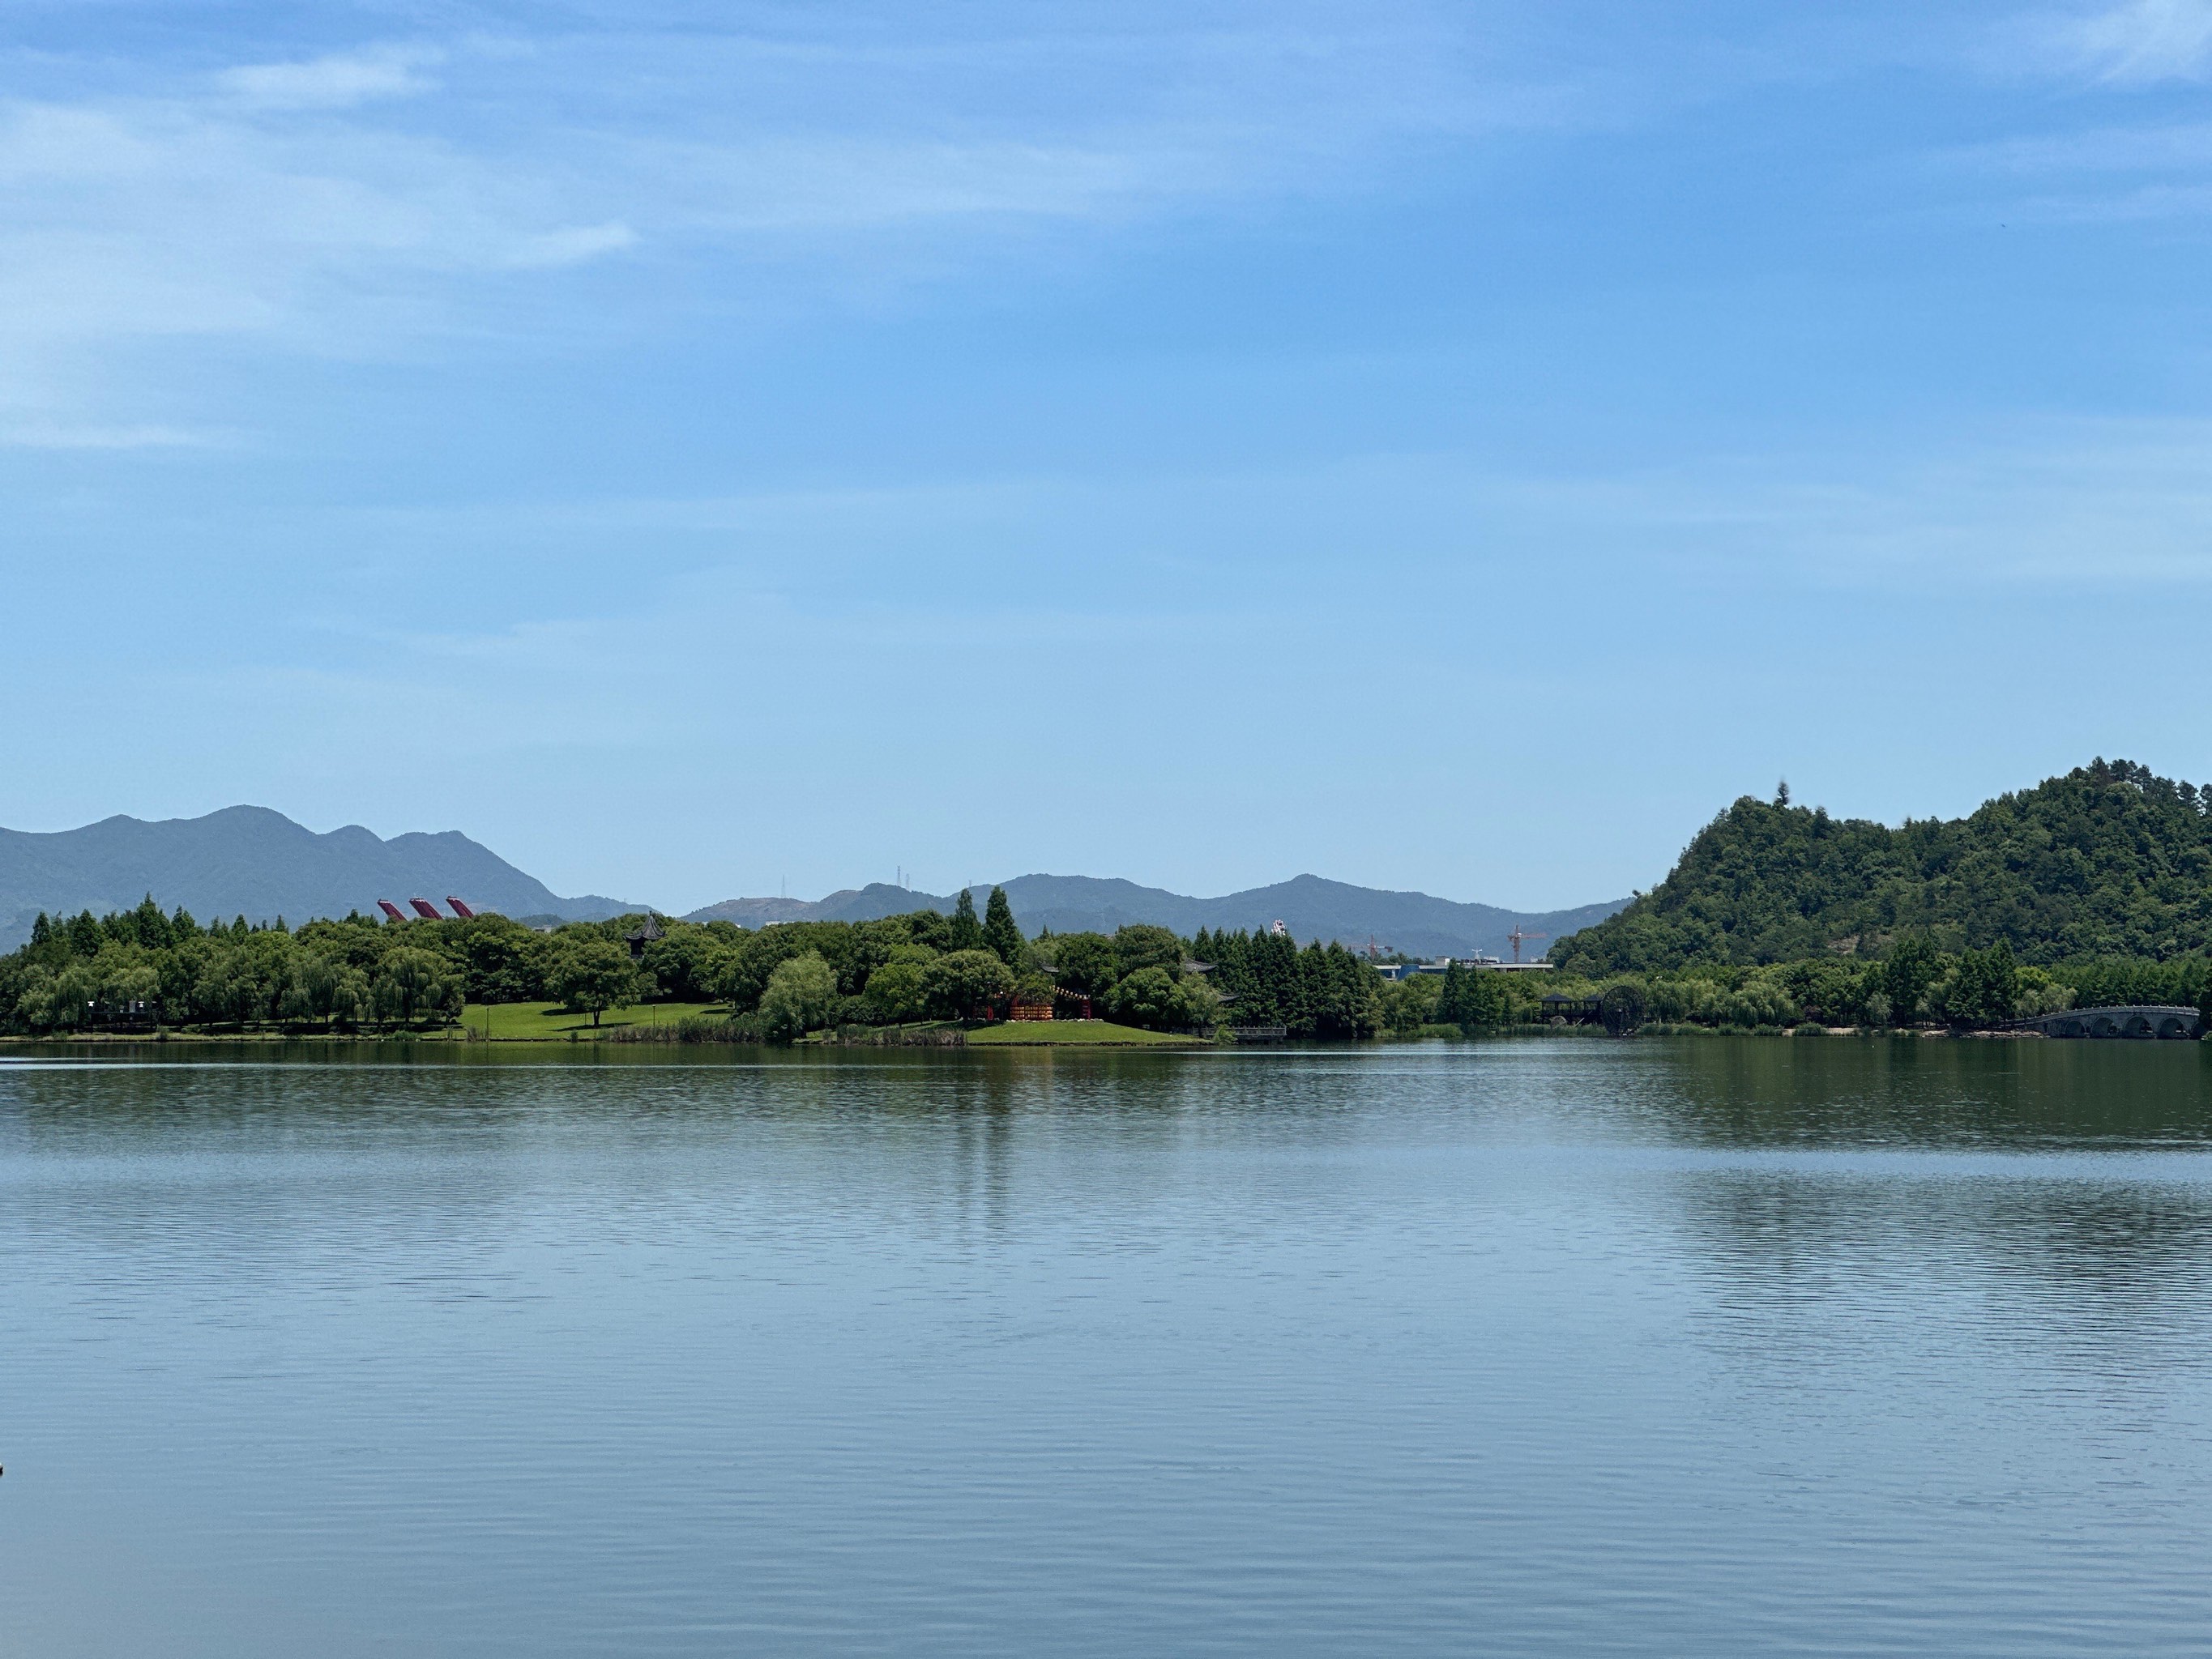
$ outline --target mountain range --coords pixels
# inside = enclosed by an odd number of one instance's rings
[[[150,893],[165,909],[182,906],[204,921],[243,915],[254,921],[374,913],[377,901],[459,896],[473,908],[524,920],[597,920],[652,908],[594,894],[564,898],[469,837],[454,831],[381,837],[358,825],[317,834],[269,808],[238,805],[195,818],[148,822],[120,815],[74,830],[45,834],[0,830],[0,951],[27,939],[34,916],[128,909]],[[1261,930],[1279,920],[1297,939],[1378,944],[1416,955],[1510,955],[1516,926],[1532,959],[1547,941],[1610,917],[1626,901],[1549,912],[1523,912],[1338,883],[1311,875],[1218,897],[1192,897],[1119,879],[1031,874],[1004,882],[1018,922],[1028,932],[1111,931],[1125,923],[1157,923],[1188,936],[1200,928]],[[929,907],[950,914],[957,899],[878,883],[816,900],[738,898],[695,912],[687,920],[731,920],[748,927],[799,919],[860,921]],[[980,911],[990,888],[971,889]]]
[[[1127,923],[1161,924],[1187,936],[1200,929],[1264,930],[1279,920],[1296,939],[1378,945],[1418,956],[1510,956],[1516,928],[1525,950],[1582,973],[1666,969],[1703,960],[1751,964],[1821,954],[1878,952],[1899,934],[1924,932],[1948,949],[2002,940],[2030,963],[2106,954],[2161,957],[2212,950],[2212,790],[2160,778],[2137,763],[2100,761],[1989,802],[1964,819],[1909,821],[1899,828],[1744,798],[1698,835],[1663,884],[1638,899],[1528,913],[1331,881],[1312,875],[1216,897],[1194,897],[1119,879],[1029,873],[1001,883],[1024,932],[1110,931]],[[22,943],[35,915],[131,908],[146,895],[210,921],[240,915],[256,921],[374,912],[377,901],[449,896],[520,920],[595,920],[650,908],[598,895],[564,897],[458,831],[380,837],[357,825],[318,834],[265,807],[236,806],[196,818],[148,822],[120,816],[61,833],[0,830],[0,951]],[[799,920],[862,921],[927,907],[950,913],[957,898],[877,883],[813,901],[739,897],[691,913],[689,921],[729,920],[747,927]],[[989,885],[969,889],[981,910]]]
[[[646,908],[599,896],[564,898],[459,832],[403,834],[386,840],[356,824],[318,835],[270,809],[240,805],[195,818],[148,822],[120,815],[65,832],[39,833],[0,830],[0,949],[13,949],[27,939],[35,914],[103,913],[133,907],[150,892],[166,909],[181,905],[204,921],[242,915],[255,921],[374,913],[380,898],[399,903],[418,895],[441,904],[451,894],[477,908],[518,917],[595,920]]]
[[[1417,956],[1510,956],[1513,930],[1522,930],[1524,956],[1533,960],[1543,949],[1525,942],[1563,936],[1601,921],[1623,908],[1626,899],[1550,912],[1518,912],[1409,892],[1369,889],[1304,874],[1288,881],[1216,897],[1193,897],[1120,879],[1030,874],[1002,882],[1016,921],[1025,933],[1110,932],[1127,922],[1159,924],[1187,936],[1206,928],[1263,932],[1278,920],[1300,942],[1317,939],[1363,947],[1370,942]],[[950,913],[957,896],[937,896],[881,883],[811,901],[770,898],[732,899],[690,914],[689,921],[728,920],[750,927],[769,922],[807,920],[861,921],[929,907]],[[987,883],[969,889],[980,911],[991,888]]]

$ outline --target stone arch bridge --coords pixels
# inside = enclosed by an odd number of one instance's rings
[[[2173,1039],[2198,1037],[2202,1028],[2198,1010],[2191,1007],[2166,1006],[2127,1006],[2068,1010],[2014,1021],[2009,1029],[2039,1031],[2053,1038],[2094,1038]]]

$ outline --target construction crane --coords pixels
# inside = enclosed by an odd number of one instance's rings
[[[1525,932],[1517,923],[1507,938],[1512,947],[1515,964],[1519,964],[1521,958],[1521,947],[1523,942],[1547,939],[1549,934],[1540,932]]]

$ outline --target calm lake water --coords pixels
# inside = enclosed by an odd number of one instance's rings
[[[1247,1653],[2201,1655],[2212,1646],[2212,1045],[1537,1039],[1476,1044],[1195,1054],[629,1052],[598,1060],[362,1050],[131,1063],[47,1055],[0,1062],[0,1649],[27,1656]]]

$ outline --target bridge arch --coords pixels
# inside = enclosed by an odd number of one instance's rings
[[[2015,1021],[2013,1030],[2037,1030],[2051,1037],[2152,1040],[2185,1040],[2200,1036],[2204,1024],[2197,1009],[2172,1006],[2126,1006],[2062,1011]]]

